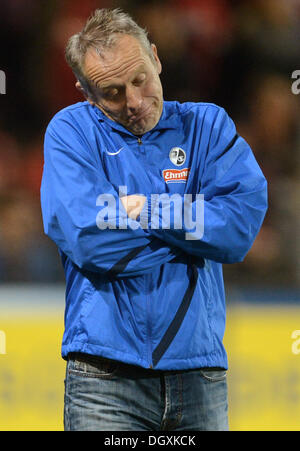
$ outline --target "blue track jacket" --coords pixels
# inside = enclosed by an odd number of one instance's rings
[[[147,368],[170,370],[220,366],[227,369],[227,356],[222,342],[225,324],[225,301],[222,264],[242,261],[250,248],[261,226],[267,207],[267,188],[266,181],[248,144],[238,135],[234,124],[223,109],[213,104],[203,103],[182,103],[165,101],[160,122],[140,139],[132,134],[121,125],[109,119],[96,107],[84,101],[68,107],[56,114],[47,127],[44,146],[44,169],[41,190],[42,212],[45,232],[58,246],[66,277],[65,329],[62,346],[62,357],[66,359],[68,352],[82,352],[117,360]],[[128,218],[120,197],[133,194],[141,194],[147,197],[141,214],[136,221]]]

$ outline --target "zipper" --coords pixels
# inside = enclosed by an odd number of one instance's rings
[[[139,148],[140,154],[144,161],[144,166],[147,170],[147,166],[151,170],[153,166],[147,161],[145,147],[145,142],[141,140],[143,139],[141,137],[137,137],[137,140]],[[150,177],[152,176],[149,176],[149,180],[151,185],[152,185],[154,191],[151,192],[156,194],[160,193],[160,189],[157,187],[156,183],[157,182]]]
[[[198,273],[197,266],[193,263],[190,267],[190,272],[189,283],[183,298],[179,307],[172,321],[161,340],[154,350],[152,354],[152,358],[153,366],[156,366],[172,342],[181,326],[182,323],[188,310],[194,294],[197,283],[198,277]]]
[[[152,369],[153,367],[151,346],[150,335],[151,328],[150,327],[150,317],[151,319],[150,312],[150,300],[149,291],[151,290],[147,289],[146,302],[146,326],[147,334],[146,339],[147,337],[147,359],[149,363],[149,368]],[[149,281],[151,274],[147,275],[145,275],[146,279],[146,281]],[[147,287],[147,288],[149,288],[149,283]]]
[[[146,337],[147,355],[147,359],[149,367],[149,369],[153,369],[152,353],[150,335],[151,337],[150,317],[151,319],[150,310],[150,298],[149,294],[150,290],[149,291],[150,279],[151,275],[145,275],[147,288],[146,301]],[[139,137],[137,137],[137,141],[139,146],[140,146],[141,153],[144,154],[144,148],[142,147],[143,143],[142,139]]]

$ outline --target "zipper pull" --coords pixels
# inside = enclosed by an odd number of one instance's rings
[[[142,143],[142,141],[140,137],[138,137],[138,144],[141,145]]]

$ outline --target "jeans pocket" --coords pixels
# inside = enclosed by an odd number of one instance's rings
[[[227,371],[221,368],[206,368],[200,370],[200,375],[206,380],[210,382],[216,382],[225,380],[227,375]]]
[[[109,378],[113,377],[119,367],[119,363],[116,361],[96,356],[88,355],[77,355],[69,357],[67,370],[69,374],[71,374],[85,377],[100,378]]]

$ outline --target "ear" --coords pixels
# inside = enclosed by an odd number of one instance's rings
[[[89,96],[81,85],[81,84],[77,79],[77,82],[75,84],[76,89],[82,94],[91,105],[94,105],[95,103]]]
[[[151,46],[153,57],[156,64],[157,70],[159,75],[162,71],[162,66],[160,60],[158,56],[157,49],[156,45],[152,43]]]

